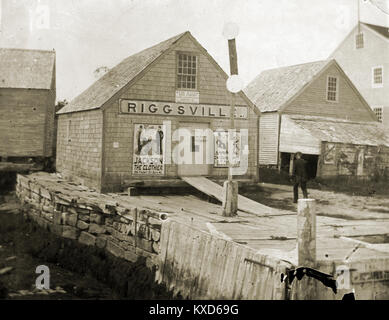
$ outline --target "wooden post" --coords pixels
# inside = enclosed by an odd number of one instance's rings
[[[297,227],[298,249],[298,262],[299,266],[315,267],[316,262],[316,211],[315,213],[316,205],[316,201],[313,199],[299,199],[298,202]]]
[[[298,267],[308,267],[315,268],[316,264],[316,214],[315,210],[316,206],[316,201],[313,199],[299,199],[298,202],[297,225],[297,237],[298,241],[297,245],[298,257]],[[305,276],[297,283],[297,293],[298,299],[309,300],[315,299],[316,296],[317,280]]]
[[[222,212],[223,216],[230,217],[236,215],[238,207],[238,182],[236,181],[225,181],[223,187],[224,187],[223,192],[223,197],[222,206],[223,210]]]
[[[232,169],[233,171],[232,157],[234,156],[229,152],[233,150],[232,146],[228,146],[228,159],[229,163],[228,170],[228,181],[224,181],[224,192],[222,206],[223,210],[222,212],[223,216],[231,217],[237,214],[238,202],[238,183],[233,180]],[[230,69],[230,75],[238,75],[237,56],[235,39],[229,39],[228,42],[229,51]],[[231,92],[231,100],[230,115],[231,129],[234,130],[235,128],[235,101],[236,97],[234,92]],[[232,137],[228,137],[228,143],[232,142]],[[230,132],[233,134],[235,132]]]
[[[291,153],[290,156],[289,172],[290,177],[291,176],[293,175],[294,159],[294,153]]]

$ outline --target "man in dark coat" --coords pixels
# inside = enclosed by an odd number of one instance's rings
[[[308,198],[308,194],[306,185],[308,178],[307,169],[307,165],[305,160],[300,157],[302,157],[302,153],[301,152],[297,152],[295,156],[295,160],[293,166],[293,176],[292,176],[294,184],[293,188],[294,196],[294,203],[297,203],[298,197],[298,188],[300,184],[301,190],[302,188],[304,198]]]

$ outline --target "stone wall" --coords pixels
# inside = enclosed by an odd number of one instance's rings
[[[285,281],[281,283],[281,277],[293,265],[278,258],[258,253],[255,249],[221,238],[174,220],[174,216],[168,219],[166,214],[135,206],[132,198],[124,194],[101,194],[63,179],[57,174],[50,174],[41,172],[28,175],[17,175],[16,195],[24,205],[24,214],[28,216],[43,228],[61,237],[75,240],[87,246],[95,246],[105,250],[115,256],[134,263],[140,257],[146,257],[146,266],[156,271],[155,280],[173,292],[173,296],[194,299],[287,299],[288,295]]]
[[[125,200],[125,195],[105,195],[94,192],[84,187],[67,182],[54,174],[38,173],[27,176],[17,175],[16,195],[24,205],[24,213],[43,228],[62,237],[72,239],[89,246],[96,246],[109,252],[115,256],[134,263],[140,255],[145,257],[147,266],[151,267],[157,263],[156,257],[160,251],[160,238],[161,226],[166,215],[135,207]]]

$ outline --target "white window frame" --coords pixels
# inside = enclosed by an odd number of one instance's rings
[[[382,65],[378,65],[380,66],[376,66],[372,67],[371,71],[372,81],[371,79],[372,87],[373,88],[381,88],[383,87],[384,77],[384,69]],[[377,69],[381,69],[382,71],[381,75],[382,81],[381,83],[375,83],[374,80],[374,71]]]
[[[185,91],[198,91],[199,83],[199,54],[198,54],[194,52],[181,51],[177,51],[176,54],[176,60],[177,58],[176,67],[176,90]],[[179,72],[179,56],[181,55],[190,56],[191,58],[194,57],[196,58],[196,73],[191,75]],[[196,77],[194,82],[195,88],[188,88],[180,87],[180,81],[178,80],[179,76],[184,76],[189,77],[187,76],[192,76]]]
[[[375,113],[376,116],[378,121],[382,123],[383,121],[383,108],[384,110],[383,106],[376,106],[372,108],[374,113]],[[376,109],[380,109],[381,111],[381,118],[380,120],[377,116]]]
[[[357,50],[364,49],[365,47],[365,39],[364,32],[362,31],[360,32],[356,32],[355,36],[354,37],[354,49]],[[361,48],[357,48],[357,36],[360,34],[362,34],[363,40],[363,46]]]
[[[336,103],[339,101],[339,76],[327,75],[326,82],[326,97],[325,97],[327,102]],[[329,80],[330,76],[332,78],[336,78],[336,99],[334,100],[328,100],[328,88]]]

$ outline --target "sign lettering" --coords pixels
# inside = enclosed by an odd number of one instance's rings
[[[148,101],[123,100],[119,100],[119,114],[138,114],[161,115],[184,116],[204,117],[223,118],[230,118],[230,106],[218,105],[198,104],[176,103],[172,103]],[[235,118],[248,119],[248,108],[245,106],[235,106]]]

